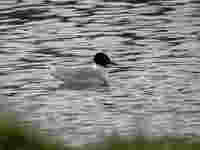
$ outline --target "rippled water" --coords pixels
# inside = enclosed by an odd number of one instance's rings
[[[141,133],[148,136],[155,135],[200,135],[200,58],[200,2],[196,0],[129,0],[120,1],[102,0],[62,0],[52,2],[48,0],[1,0],[0,6],[0,92],[5,98],[1,101],[8,101],[9,107],[22,114],[26,125],[31,120],[36,127],[49,134],[63,137],[67,143],[79,144],[94,141],[114,131],[118,132],[122,135],[133,135]],[[93,55],[99,51],[104,51],[123,67],[110,69],[111,86],[109,90],[92,91],[88,90],[71,90],[60,87],[61,82],[50,77],[47,67],[49,64],[71,66],[77,66],[89,63]]]

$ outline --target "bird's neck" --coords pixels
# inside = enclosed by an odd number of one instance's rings
[[[107,69],[105,68],[104,67],[94,63],[92,67],[93,67],[93,68],[98,70],[99,69],[103,71],[105,71]]]

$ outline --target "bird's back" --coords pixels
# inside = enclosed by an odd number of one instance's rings
[[[107,80],[104,72],[102,72],[102,70],[96,68],[96,69],[89,67],[74,68],[56,67],[54,71],[52,73],[53,76],[60,80],[64,81],[64,84],[72,86],[81,86],[86,87],[91,86],[108,85]]]

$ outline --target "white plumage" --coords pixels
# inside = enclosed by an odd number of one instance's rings
[[[97,53],[94,58],[94,62],[96,63],[91,66],[75,68],[67,68],[63,66],[55,67],[51,69],[51,74],[56,78],[63,81],[64,82],[64,86],[69,88],[76,89],[83,89],[87,88],[105,86],[109,86],[108,81],[108,76],[105,69],[112,64],[115,65],[109,58],[108,56],[103,53]]]

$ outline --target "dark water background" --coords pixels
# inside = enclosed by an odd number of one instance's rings
[[[147,136],[174,135],[187,136],[200,135],[200,1],[196,0],[118,0],[70,0],[53,2],[42,0],[0,0],[0,94],[8,98],[2,98],[1,103],[8,102],[8,106],[23,116],[24,120],[21,124],[28,125],[32,120],[35,127],[48,134],[63,137],[67,143],[77,144],[91,142],[99,139],[103,136],[111,134],[114,130],[123,135],[134,135],[139,132]],[[108,91],[78,91],[60,88],[60,82],[50,77],[46,66],[50,64],[72,66],[87,65],[97,51],[104,51],[124,67],[110,69],[111,86]]]

